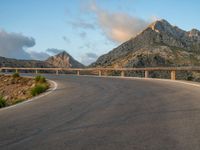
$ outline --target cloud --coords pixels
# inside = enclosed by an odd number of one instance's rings
[[[47,53],[45,52],[40,52],[30,51],[29,53],[32,59],[37,60],[45,60],[49,57],[51,56]]]
[[[82,39],[84,39],[87,35],[87,33],[86,32],[82,32],[79,34]]]
[[[53,55],[56,55],[64,51],[66,50],[63,50],[54,48],[50,48],[44,51],[45,52],[40,52],[30,51],[29,53],[31,57],[32,58],[38,60],[45,60],[49,57]]]
[[[96,61],[98,57],[95,53],[90,53],[92,52],[88,53],[87,53],[81,56],[81,63],[85,64],[83,65],[87,65],[91,64],[91,63]]]
[[[63,36],[62,39],[69,44],[70,43],[71,43],[70,39],[65,36]]]
[[[82,21],[84,20],[81,20],[77,21],[72,21],[68,22],[73,28],[77,28],[88,29],[95,29],[95,26],[93,24],[86,22]]]
[[[132,37],[134,37],[146,27],[149,23],[149,22],[142,19],[125,13],[117,12],[110,12],[101,8],[97,6],[97,5],[94,0],[90,5],[89,9],[96,14],[98,23],[101,28],[107,37],[112,41],[120,43],[125,41],[131,38]]]
[[[43,52],[30,51],[29,53],[32,59],[39,60],[45,60],[51,56],[54,55],[56,55],[66,50],[62,50],[54,48],[50,48],[48,49]]]
[[[34,46],[35,45],[35,41],[34,38],[30,37],[27,37],[19,33],[9,33],[3,30],[0,30],[0,56],[11,58],[24,59],[31,59],[31,57],[29,53],[25,51],[26,49]]]
[[[0,30],[0,56],[6,57],[8,58],[25,59],[44,60],[45,60],[52,55],[55,55],[65,50],[61,50],[54,48],[47,49],[46,51],[42,52],[28,50],[26,49],[32,47],[35,45],[35,41],[34,38],[25,36],[19,33],[9,33],[3,30]],[[66,41],[69,39],[63,37],[63,39],[67,40]]]
[[[64,51],[65,50],[62,50],[54,48],[50,48],[46,50],[46,52],[51,53],[53,55],[55,55]]]
[[[94,49],[92,50],[96,49],[97,46],[96,43],[88,42],[89,43],[85,43],[81,46],[79,46],[79,49],[83,49],[87,50],[90,49]]]

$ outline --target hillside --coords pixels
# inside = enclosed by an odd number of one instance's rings
[[[28,99],[32,97],[31,92],[30,93],[31,89],[35,86],[35,80],[31,78],[19,77],[14,77],[10,75],[1,75],[0,73],[0,104],[1,102],[0,107],[6,107],[2,105],[2,101],[5,100],[6,105],[5,103],[4,105],[8,106]]]
[[[44,61],[32,60],[20,60],[9,58],[1,57],[0,55],[0,67],[31,67],[29,68],[34,67],[38,67],[42,68],[47,67],[53,67],[50,64]]]
[[[0,67],[20,67],[37,68],[53,68],[57,67],[62,68],[69,68],[84,67],[84,65],[83,65],[77,61],[71,56],[67,53],[65,52],[61,52],[61,53],[51,57],[44,61],[32,60],[20,60],[9,58],[1,57],[0,55]]]
[[[197,29],[193,29],[190,31],[185,31],[175,26],[173,26],[165,20],[160,20],[155,22],[150,25],[142,32],[135,37],[122,44],[108,53],[99,57],[97,61],[90,66],[95,67],[99,67],[97,66],[106,67],[152,67],[157,66],[155,67],[162,66],[195,66],[200,65],[200,33]]]

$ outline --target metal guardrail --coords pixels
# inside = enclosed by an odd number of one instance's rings
[[[121,76],[125,76],[125,72],[128,71],[144,71],[144,77],[147,78],[149,77],[149,72],[152,71],[170,71],[171,73],[171,78],[172,80],[176,80],[176,72],[179,71],[200,71],[200,67],[194,66],[196,67],[160,67],[142,68],[28,68],[10,67],[1,67],[0,70],[1,72],[5,71],[6,72],[10,70],[12,71],[19,72],[20,70],[27,71],[35,71],[36,75],[38,72],[39,71],[55,71],[55,72],[58,76],[60,70],[61,71],[76,71],[77,75],[80,75],[80,72],[83,71],[94,71],[98,72],[98,75],[101,76],[102,76],[102,72],[111,71],[119,71],[121,72]]]

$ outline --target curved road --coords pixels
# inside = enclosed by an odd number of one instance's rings
[[[81,76],[66,76],[47,76],[58,83],[58,89],[45,97],[7,109],[0,110],[0,149],[3,150],[94,150],[200,150],[200,88],[179,83],[148,80],[105,78],[100,78]]]

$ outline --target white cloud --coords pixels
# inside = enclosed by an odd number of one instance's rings
[[[97,5],[94,0],[91,4],[89,9],[96,14],[98,23],[101,28],[107,37],[111,40],[115,42],[120,42],[118,43],[124,42],[132,37],[134,37],[146,27],[149,23],[149,22],[137,17],[129,15],[129,14],[118,12],[110,12],[101,8],[97,6]]]

